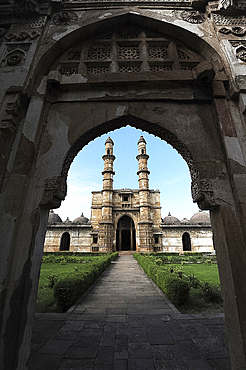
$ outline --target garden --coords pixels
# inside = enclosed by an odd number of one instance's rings
[[[63,252],[52,253],[48,252],[43,255],[36,306],[36,312],[64,312],[79,299],[82,295],[94,282],[110,264],[112,260],[114,260],[118,257],[118,253],[77,253]]]
[[[134,256],[137,260],[139,264],[148,275],[152,279],[168,298],[178,309],[182,313],[210,313],[223,312],[223,301],[221,296],[220,283],[217,263],[215,255],[204,255],[201,253],[185,253],[181,257],[176,253],[152,253],[148,254],[140,253],[135,253]]]

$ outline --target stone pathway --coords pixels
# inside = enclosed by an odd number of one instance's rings
[[[36,314],[33,330],[32,350],[28,365],[28,370],[90,370],[160,370],[164,369],[173,370],[207,370],[211,369],[230,370],[230,363],[226,335],[225,323],[223,314],[180,314],[142,270],[132,255],[124,255],[115,260],[98,281],[80,301],[65,314]]]

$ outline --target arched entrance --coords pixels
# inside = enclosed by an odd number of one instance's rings
[[[191,251],[191,239],[189,233],[185,232],[182,236],[183,251]]]
[[[117,224],[116,237],[116,249],[117,251],[121,251],[136,250],[136,235],[134,221],[128,216],[124,216],[122,217],[121,217]]]
[[[203,23],[188,28],[185,19],[164,21],[158,12],[149,12],[138,8],[136,13],[131,11],[121,19],[122,30],[124,21],[157,31],[170,37],[174,35],[182,42],[189,41],[189,49],[170,39],[159,45],[159,38],[147,33],[140,39],[132,33],[126,33],[127,40],[117,36],[104,39],[103,50],[89,44],[88,53],[81,66],[81,50],[67,50],[78,42],[101,35],[101,31],[115,29],[121,9],[113,10],[105,16],[104,9],[100,18],[96,12],[94,25],[90,17],[86,20],[78,17],[83,23],[63,29],[50,23],[51,31],[37,33],[42,39],[28,51],[37,54],[26,59],[22,75],[26,87],[20,90],[21,80],[14,86],[15,76],[19,76],[19,66],[13,68],[13,78],[3,85],[6,90],[3,103],[3,117],[1,129],[4,137],[4,148],[1,197],[1,241],[4,246],[1,261],[1,314],[2,328],[1,335],[4,352],[4,369],[13,369],[25,367],[30,340],[31,326],[49,208],[58,208],[66,193],[66,176],[72,160],[83,146],[101,134],[129,124],[156,135],[176,148],[186,161],[191,173],[193,198],[200,208],[210,210],[220,274],[228,328],[233,368],[238,369],[246,368],[245,238],[246,201],[245,190],[245,148],[242,140],[245,135],[244,115],[245,111],[244,74],[236,81],[232,72],[228,80],[224,71],[231,71],[229,60],[225,55],[225,48],[218,38],[218,32],[211,26],[212,16],[202,32]],[[229,79],[233,81],[230,91],[226,91]],[[114,60],[109,63],[108,58],[114,51]],[[60,54],[72,51],[60,60]],[[116,39],[118,43],[118,50],[114,49]],[[43,60],[39,60],[40,55],[44,55]],[[241,100],[236,99],[242,93]],[[232,95],[234,100],[228,102]]]
[[[60,249],[58,250],[63,251],[69,251],[70,247],[70,234],[68,232],[64,232],[62,235],[60,243]]]

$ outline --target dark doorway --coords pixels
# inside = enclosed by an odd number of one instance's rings
[[[189,233],[185,232],[182,236],[183,251],[191,251],[191,241]]]
[[[116,249],[117,251],[121,251],[136,250],[136,237],[135,228],[133,220],[129,217],[127,216],[123,216],[118,222],[117,226],[116,239]]]
[[[62,234],[60,245],[60,251],[69,251],[70,247],[70,234],[67,232],[66,232]]]

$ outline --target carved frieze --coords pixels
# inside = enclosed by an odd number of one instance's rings
[[[69,12],[66,11],[62,12],[55,14],[52,21],[54,25],[68,25],[76,21],[77,21],[78,17],[76,13],[74,12]]]
[[[224,27],[220,29],[219,30],[220,33],[225,34],[226,34],[226,35],[231,33],[236,36],[244,36],[246,32],[246,28],[240,27],[241,26],[238,26],[230,28]]]
[[[66,195],[67,191],[66,177],[59,176],[48,179],[46,179],[45,184],[45,186],[42,198],[40,205],[46,206],[50,208],[59,208],[62,200],[64,200]]]
[[[246,62],[246,40],[240,40],[236,41],[232,40],[230,42],[233,47],[236,48],[236,57],[241,60],[241,61]]]
[[[37,30],[27,31],[23,30],[16,33],[10,33],[4,37],[9,42],[22,42],[31,41],[37,38],[40,34]]]
[[[242,15],[236,17],[217,14],[213,14],[214,23],[219,26],[233,26],[242,25],[246,25],[246,16]]]
[[[19,120],[19,116],[21,111],[20,94],[18,93],[15,93],[11,94],[7,94],[4,104],[4,106],[1,114],[0,129],[1,134],[5,137],[7,137],[15,134],[18,124]]]
[[[177,18],[193,24],[199,24],[205,22],[206,19],[203,13],[199,13],[201,12],[194,10],[192,11],[174,11],[174,13]]]

